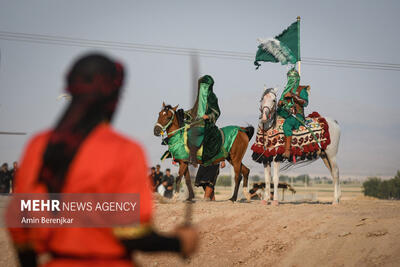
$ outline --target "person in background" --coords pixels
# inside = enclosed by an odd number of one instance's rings
[[[250,194],[250,198],[253,200],[258,200],[262,199],[263,189],[262,184],[258,183],[255,183],[254,182],[252,190],[251,188],[249,192]],[[265,189],[265,185],[264,183],[264,187]]]
[[[155,176],[155,180],[154,184],[156,185],[155,190],[157,190],[157,188],[161,183],[162,178],[163,176],[163,172],[161,172],[160,168],[161,168],[159,164],[157,164],[156,167]]]
[[[153,187],[153,191],[155,192],[157,191],[158,183],[157,185],[157,180],[155,178],[155,171],[156,171],[155,167],[151,167],[151,172],[149,177],[151,182],[152,182]]]
[[[1,167],[0,174],[0,193],[3,193],[8,194],[10,191],[11,186],[10,186],[12,178],[12,174],[11,171],[9,171],[7,162],[6,164],[5,162]]]
[[[13,169],[11,170],[12,176],[11,183],[10,188],[11,186],[11,192],[15,191],[14,190],[14,181],[16,173],[18,169],[18,165],[17,161],[14,161],[13,164]]]
[[[111,127],[110,123],[117,105],[124,77],[122,65],[101,54],[89,54],[78,59],[73,65],[66,78],[67,90],[72,96],[70,103],[53,129],[39,133],[30,140],[23,156],[16,178],[15,193],[137,193],[140,197],[139,222],[125,227],[91,228],[8,228],[20,262],[20,266],[38,266],[37,260],[40,255],[52,255],[46,266],[68,267],[73,266],[102,266],[125,267],[132,266],[132,251],[167,251],[180,253],[184,257],[191,255],[196,249],[198,242],[198,234],[194,227],[185,225],[176,227],[174,231],[167,235],[158,233],[153,226],[153,197],[151,183],[148,178],[148,167],[142,145],[123,136]]]
[[[173,194],[173,188],[174,180],[174,176],[171,175],[171,172],[169,168],[167,169],[166,170],[166,174],[163,176],[162,180],[162,184],[165,188],[164,196],[168,198],[172,198]]]

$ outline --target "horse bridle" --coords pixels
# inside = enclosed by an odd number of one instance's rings
[[[263,100],[264,96],[270,93],[274,95],[275,97],[275,106],[274,104],[273,108],[267,107],[269,106],[260,107],[260,113],[261,111],[260,120],[265,111],[265,109],[268,109],[269,115],[274,114],[272,113],[276,112],[277,103],[276,100],[277,96],[275,92],[273,90],[269,90],[267,93],[267,89],[262,96],[260,102]],[[269,122],[270,118],[267,118],[267,123]],[[269,129],[271,127],[270,125]],[[265,124],[264,122],[263,124]]]
[[[168,131],[167,130],[171,125],[172,124],[175,117],[175,111],[172,109],[167,109],[167,111],[171,111],[172,112],[172,116],[168,122],[164,125],[161,124],[157,122],[155,125],[156,126],[160,127],[162,132]]]

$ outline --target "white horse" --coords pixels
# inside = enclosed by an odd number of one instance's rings
[[[326,148],[324,152],[318,150],[317,155],[321,158],[332,175],[334,187],[334,195],[333,204],[338,204],[341,196],[341,191],[339,181],[339,170],[336,157],[337,155],[340,137],[340,128],[337,122],[331,118],[325,117],[329,127],[329,131],[331,142]],[[277,95],[278,89],[274,88],[265,89],[260,102],[260,109],[261,113],[259,126],[264,128],[265,130],[269,130],[273,128],[278,117],[277,112]],[[274,192],[272,205],[278,205],[279,203],[278,189],[279,179],[280,161],[276,161],[276,155],[273,159],[273,174]],[[265,200],[270,201],[271,164],[271,162],[264,164],[265,184],[266,182]]]

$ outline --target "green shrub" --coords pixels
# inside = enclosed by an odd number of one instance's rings
[[[380,178],[374,177],[367,178],[369,179],[363,183],[363,189],[364,195],[369,196],[376,197],[382,199],[400,199],[400,171],[398,171],[395,177],[389,180],[384,180],[383,182]]]

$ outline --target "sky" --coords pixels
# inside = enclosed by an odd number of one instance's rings
[[[200,49],[228,50],[256,54],[258,37],[274,37],[301,16],[301,55],[305,57],[400,63],[398,21],[399,1],[205,1],[112,1],[98,0],[86,1],[68,0],[8,1],[0,0],[0,32],[28,33],[76,38]],[[393,176],[400,167],[400,107],[399,71],[369,70],[309,65],[303,63],[301,70],[301,84],[311,85],[310,103],[305,112],[317,111],[322,115],[337,119],[341,128],[341,137],[338,158],[341,177]],[[73,60],[94,49],[75,46],[13,41],[0,39],[0,131],[27,131],[27,136],[0,136],[0,162],[11,163],[21,157],[25,144],[36,132],[52,127],[67,105],[66,101],[56,101],[65,86],[64,77]],[[157,164],[166,147],[160,145],[161,140],[153,135],[153,128],[163,101],[187,109],[191,107],[192,78],[191,73],[191,58],[187,56],[112,49],[95,49],[123,62],[127,71],[123,95],[113,124],[123,134],[141,142],[147,153],[149,164]],[[264,86],[283,88],[286,82],[287,67],[274,63],[265,63],[256,71],[252,61],[199,57],[199,75],[209,74],[215,78],[214,88],[222,113],[218,121],[218,126],[258,124],[258,105]],[[330,175],[321,160],[304,168],[292,170],[289,174]],[[263,172],[262,166],[252,161],[250,148],[253,138],[243,161],[254,175]],[[162,163],[162,168],[171,167],[171,160]]]

